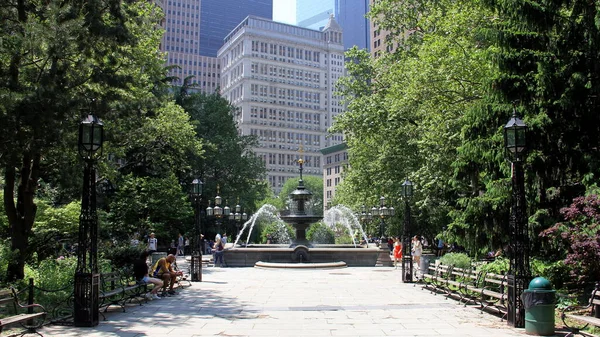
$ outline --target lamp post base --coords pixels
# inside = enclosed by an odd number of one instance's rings
[[[192,256],[191,257],[190,267],[191,281],[194,282],[202,282],[202,255],[199,255],[198,252],[194,252]]]
[[[393,262],[392,257],[391,257],[389,248],[387,246],[387,242],[384,246],[380,245],[379,247],[377,260],[376,262],[376,266],[391,267],[393,267]]]
[[[96,327],[99,323],[99,281],[100,277],[98,273],[82,273],[80,272],[75,274],[74,281],[74,325],[78,327]]]

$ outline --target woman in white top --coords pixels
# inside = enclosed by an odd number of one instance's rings
[[[412,240],[412,256],[413,254],[414,261],[418,266],[420,263],[420,257],[422,254],[422,246],[421,242],[418,237],[418,236],[415,235]]]

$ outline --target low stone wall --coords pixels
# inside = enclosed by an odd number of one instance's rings
[[[255,263],[259,261],[274,263],[325,263],[343,261],[349,266],[366,266],[371,267],[375,266],[378,256],[379,250],[375,248],[334,248],[324,247],[308,248],[304,246],[297,246],[293,248],[289,248],[280,246],[257,245],[252,247],[244,248],[229,248],[224,251],[224,261],[226,266],[231,267],[254,267]]]

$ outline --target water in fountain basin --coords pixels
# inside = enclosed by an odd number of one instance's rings
[[[335,224],[337,223],[341,224],[348,230],[349,234],[353,241],[354,246],[356,247],[356,242],[354,239],[354,231],[359,230],[365,242],[368,242],[368,239],[358,219],[351,209],[343,205],[336,205],[326,211],[324,215],[323,222],[330,228],[335,228]]]
[[[277,233],[274,233],[275,239],[280,242],[286,242],[290,241],[289,235],[285,229],[285,225],[281,219],[277,215],[277,210],[275,206],[269,204],[265,204],[251,216],[249,220],[244,223],[242,228],[238,234],[234,242],[234,246],[238,244],[238,242],[243,234],[247,227],[249,227],[246,241],[246,245],[248,245],[252,232],[252,231],[258,219],[265,219],[269,221],[277,222],[279,224]]]

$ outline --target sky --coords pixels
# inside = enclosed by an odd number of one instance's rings
[[[273,0],[273,19],[274,21],[286,23],[296,25],[295,18],[296,4],[296,0]]]

